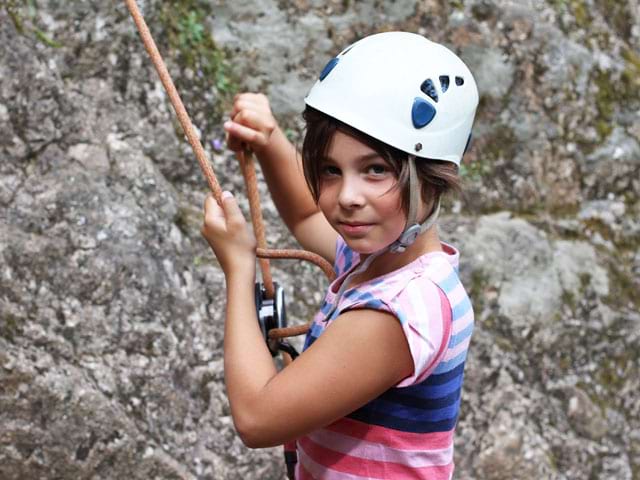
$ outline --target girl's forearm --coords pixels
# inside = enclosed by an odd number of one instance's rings
[[[319,211],[308,188],[304,177],[300,154],[278,126],[272,134],[269,144],[257,153],[264,175],[274,202],[284,222],[291,232],[298,222]]]
[[[251,427],[261,391],[268,382],[277,372],[270,353],[261,332],[257,318],[254,297],[254,284],[255,272],[246,272],[235,272],[227,276],[227,302],[224,344],[224,359],[225,379],[232,413],[236,427],[240,433]]]

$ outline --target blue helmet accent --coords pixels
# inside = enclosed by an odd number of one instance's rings
[[[433,105],[432,105],[421,97],[415,97],[411,112],[413,125],[417,129],[421,128],[427,125],[432,121],[436,114],[436,110]]]
[[[320,81],[324,80],[326,77],[333,69],[338,63],[340,58],[334,57],[327,63],[321,72],[319,78]]]

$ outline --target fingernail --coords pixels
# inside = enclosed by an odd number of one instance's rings
[[[232,123],[230,120],[224,122],[223,127],[228,129],[229,128],[231,127]]]
[[[233,197],[233,194],[229,191],[223,191],[221,197],[224,201],[224,199],[231,198]]]

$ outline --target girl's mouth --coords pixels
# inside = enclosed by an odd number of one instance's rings
[[[350,223],[340,222],[340,226],[344,233],[350,236],[360,237],[366,235],[370,231],[374,224],[366,224]]]

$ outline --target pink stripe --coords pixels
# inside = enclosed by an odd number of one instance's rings
[[[471,335],[469,337],[452,349],[448,349],[442,361],[447,361],[453,359],[468,348],[471,340]]]
[[[375,425],[371,425],[348,418],[343,418],[324,428],[338,433],[373,443],[385,444],[392,448],[401,449],[441,449],[448,448],[453,442],[453,436],[454,430],[444,432],[422,433],[405,432]]]
[[[444,292],[440,289],[438,289],[440,299],[441,317],[443,324],[444,331],[443,332],[442,341],[438,353],[431,364],[420,376],[417,380],[417,382],[421,382],[431,374],[444,357],[447,351],[447,347],[451,336],[452,322],[452,310],[449,301]]]
[[[466,291],[463,286],[461,282],[457,282],[455,286],[452,291],[448,292],[448,296],[451,304],[456,305],[464,299],[467,295]]]
[[[299,445],[298,453],[299,459],[296,470],[296,480],[365,480],[371,477],[364,477],[357,475],[352,475],[342,472],[335,471],[321,465],[316,462],[309,457]]]
[[[298,444],[309,458],[325,468],[346,474],[363,476],[368,478],[383,479],[389,479],[412,478],[434,480],[449,480],[454,463],[442,466],[430,466],[414,468],[410,466],[396,463],[372,460],[366,460],[339,453],[317,444],[307,437],[303,437]],[[324,473],[322,478],[327,478]]]
[[[453,444],[443,449],[416,449],[415,444],[409,449],[399,449],[390,447],[385,443],[373,443],[325,429],[320,429],[309,434],[308,438],[315,443],[340,453],[366,460],[378,460],[384,457],[384,461],[408,465],[415,469],[420,467],[448,465],[453,461]]]

